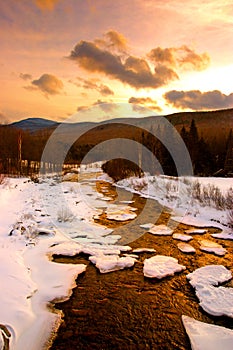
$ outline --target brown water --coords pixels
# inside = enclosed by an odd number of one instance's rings
[[[210,232],[216,232],[216,229],[209,229],[205,235],[195,235],[191,244],[198,250],[194,255],[186,254],[179,251],[177,247],[178,242],[169,236],[161,237],[145,233],[129,245],[133,248],[142,247],[155,248],[157,253],[178,258],[179,262],[187,267],[185,271],[172,277],[167,277],[159,281],[155,279],[149,279],[144,277],[142,272],[144,259],[154,255],[146,253],[141,254],[138,262],[132,268],[105,274],[100,274],[96,268],[89,262],[87,256],[81,255],[71,258],[58,256],[54,257],[56,262],[65,263],[87,263],[87,271],[77,279],[77,285],[69,301],[57,304],[56,307],[64,312],[64,318],[51,349],[61,350],[66,349],[100,350],[117,349],[122,350],[155,349],[191,349],[189,341],[182,324],[181,315],[187,315],[201,321],[221,325],[233,329],[233,320],[226,317],[213,317],[207,314],[200,308],[194,291],[186,279],[186,275],[199,267],[209,264],[222,264],[232,270],[233,245],[232,241],[215,240],[227,248],[228,252],[224,258],[202,252],[198,249],[199,245],[197,240],[201,238],[211,239]],[[108,226],[120,227],[121,231],[126,237],[130,237],[129,226],[109,221],[102,215],[100,222]],[[140,213],[145,203],[145,199],[134,195],[135,202],[131,205],[138,208]],[[169,212],[165,211],[158,218],[157,223],[166,223],[169,217]],[[176,228],[175,233],[182,233],[190,227],[181,224]],[[109,186],[109,195],[114,196],[114,188],[100,182],[98,190],[102,191],[101,186]],[[160,211],[159,204],[153,200],[154,210]],[[153,222],[154,212],[151,212],[151,218],[144,222]],[[123,189],[120,197],[129,195]],[[135,227],[140,234],[142,229]],[[233,287],[233,283],[229,282],[229,286]]]

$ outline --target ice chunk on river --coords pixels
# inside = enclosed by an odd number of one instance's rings
[[[226,253],[227,252],[225,248],[221,247],[223,246],[215,242],[208,240],[201,240],[199,241],[201,245],[200,248],[201,250],[206,252],[213,253],[220,256],[224,256]]]
[[[195,288],[201,288],[207,285],[217,286],[222,283],[229,281],[232,277],[232,272],[222,265],[206,265],[206,266],[198,268],[194,272],[187,274],[187,278],[192,286]]]
[[[162,224],[160,225],[154,225],[150,228],[148,232],[155,235],[172,235],[173,232],[174,231],[167,226]]]
[[[93,264],[95,264],[101,273],[106,273],[115,271],[131,267],[135,264],[136,259],[129,256],[125,257],[120,257],[117,255],[99,255],[97,256],[90,256],[89,259]]]
[[[191,245],[187,243],[181,242],[177,244],[178,248],[178,249],[184,253],[194,253],[196,252],[195,248]]]
[[[177,234],[173,234],[172,238],[173,237],[175,239],[180,240],[186,242],[187,242],[193,239],[193,237],[189,235]]]
[[[222,265],[206,265],[208,266],[202,267],[187,275],[187,278],[192,286],[196,289],[196,295],[200,302],[200,306],[208,313],[215,316],[227,316],[233,318],[233,288],[227,287],[217,287],[220,283],[224,283],[232,278],[231,272]]]
[[[187,234],[204,234],[208,231],[205,229],[189,229],[185,231]]]
[[[179,264],[177,259],[172,257],[160,255],[158,255],[144,260],[144,264],[143,271],[145,277],[153,278],[157,278],[160,279],[170,275],[174,275],[176,273],[174,272],[179,272],[185,269],[186,269],[186,267],[182,265]]]
[[[233,330],[223,327],[198,321],[192,318],[182,315],[182,321],[184,325],[186,332],[189,337],[192,349],[193,350],[217,350],[221,349],[226,350],[232,350],[233,346]]]
[[[154,253],[157,251],[153,248],[137,248],[132,251],[132,252],[137,254],[144,253]]]
[[[214,233],[210,235],[214,238],[221,239],[229,240],[233,240],[233,231],[228,232],[224,232],[224,231],[220,233]]]

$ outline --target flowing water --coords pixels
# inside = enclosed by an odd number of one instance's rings
[[[211,264],[222,264],[232,270],[233,245],[232,241],[215,240],[227,248],[228,253],[224,257],[220,257],[202,252],[198,249],[199,245],[197,240],[201,238],[210,238],[210,233],[216,232],[216,229],[209,229],[205,235],[195,235],[191,243],[197,250],[195,254],[185,254],[179,251],[177,247],[178,242],[170,236],[156,236],[142,231],[138,226],[134,228],[142,233],[136,240],[130,243],[131,248],[144,247],[155,248],[157,254],[168,255],[177,258],[181,264],[186,265],[186,270],[172,277],[167,277],[161,280],[144,278],[142,270],[144,259],[154,255],[147,253],[140,254],[138,261],[132,268],[105,274],[100,274],[96,268],[88,261],[88,256],[82,255],[74,257],[55,256],[54,261],[62,263],[87,263],[87,271],[77,278],[77,285],[68,301],[56,304],[56,308],[62,310],[64,314],[64,320],[59,329],[57,336],[52,345],[51,350],[77,349],[90,350],[104,350],[117,349],[121,350],[152,349],[166,349],[170,350],[181,349],[191,350],[189,341],[182,324],[181,315],[186,315],[204,322],[221,325],[233,329],[233,320],[226,317],[213,317],[207,314],[200,308],[194,291],[186,279],[186,275],[199,267]],[[132,226],[122,224],[107,220],[104,213],[99,222],[107,226],[120,229],[125,238],[131,237]],[[157,202],[151,200],[151,206],[155,209],[148,216],[144,222],[152,222],[155,211],[160,212],[160,207]],[[133,205],[140,212],[145,204],[145,199],[135,195]],[[108,184],[99,182],[96,188],[100,191],[103,186],[109,190],[108,195],[115,196],[115,188]],[[165,210],[158,215],[157,224],[166,223],[169,217],[169,212]],[[191,226],[180,224],[174,232],[182,233]],[[126,191],[120,190],[121,199],[129,196]],[[228,286],[233,287],[233,283],[229,281]]]

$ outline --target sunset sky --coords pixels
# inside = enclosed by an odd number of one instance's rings
[[[78,112],[78,120],[98,120],[110,117],[113,103],[130,103],[132,110],[142,115],[139,105],[149,108],[158,114],[166,114],[181,111],[222,109],[233,107],[233,0],[113,0],[0,0],[0,40],[1,44],[0,67],[1,84],[0,97],[0,122],[9,122],[30,117],[41,117],[61,121]],[[102,116],[87,114],[86,109],[99,103],[104,103]]]

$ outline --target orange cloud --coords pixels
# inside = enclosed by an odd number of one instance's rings
[[[145,112],[145,108],[141,108],[141,106],[146,106],[144,107],[160,112],[163,110],[157,105],[157,101],[156,101],[149,97],[131,97],[130,99],[129,97],[128,103],[129,103],[133,104],[133,110],[138,112],[142,111],[143,114]]]
[[[55,6],[58,2],[60,0],[35,0],[37,6],[42,10],[53,10]]]
[[[202,70],[206,69],[209,65],[210,61],[210,57],[207,53],[199,54],[195,53],[194,50],[193,50],[189,48],[185,45],[183,45],[183,46],[175,50],[178,55],[177,60],[180,65],[186,67],[190,66],[199,71]]]
[[[199,54],[197,53],[186,45],[177,48],[175,47],[168,48],[162,49],[164,48],[158,47],[153,49],[149,52],[148,57],[151,61],[155,63],[159,63],[168,65],[173,68],[182,68],[194,69],[199,71],[207,68],[210,62],[210,56],[206,53]]]
[[[78,80],[83,84],[77,85],[82,87],[85,89],[92,89],[97,91],[103,96],[115,95],[114,94],[114,93],[107,85],[103,84],[98,84],[98,79],[88,79],[78,78]]]
[[[103,37],[104,38],[98,38],[94,40],[95,45],[96,45],[100,48],[110,50],[112,53],[112,51],[116,51],[122,53],[126,53],[128,49],[127,39],[124,36],[124,35],[114,30],[110,30],[104,34]]]
[[[131,86],[136,89],[147,88],[152,88],[156,89],[165,85],[172,81],[179,79],[177,71],[180,68],[199,70],[205,69],[209,64],[210,59],[207,53],[198,54],[186,45],[179,47],[164,48],[158,47],[151,50],[146,57],[150,60],[150,65],[146,58],[136,57],[127,53],[127,40],[123,35],[113,30],[111,30],[104,34],[104,39],[97,39],[92,42],[81,40],[74,48],[71,52],[68,58],[76,62],[81,67],[87,71],[102,74],[118,80]]]
[[[24,80],[31,80],[32,79],[32,75],[27,73],[20,73],[19,77]]]
[[[175,107],[183,109],[202,110],[208,109],[209,110],[213,110],[222,108],[226,108],[233,107],[233,93],[226,95],[217,90],[205,92],[202,92],[198,90],[182,91],[173,90],[164,94],[164,97],[168,103]]]
[[[157,88],[165,84],[168,80],[172,80],[176,78],[176,73],[172,74],[171,69],[168,75],[166,70],[164,78],[162,75],[160,70],[154,73],[151,70],[146,60],[132,56],[128,56],[125,62],[117,55],[114,54],[107,50],[100,49],[94,42],[80,41],[71,52],[69,58],[79,64],[79,66],[90,72],[95,72],[102,73],[112,78],[116,79],[137,89],[144,88]]]
[[[43,74],[39,79],[35,80],[32,81],[31,84],[34,85],[28,88],[32,88],[36,87],[46,95],[44,96],[60,94],[64,86],[62,81],[55,76],[50,74]]]

